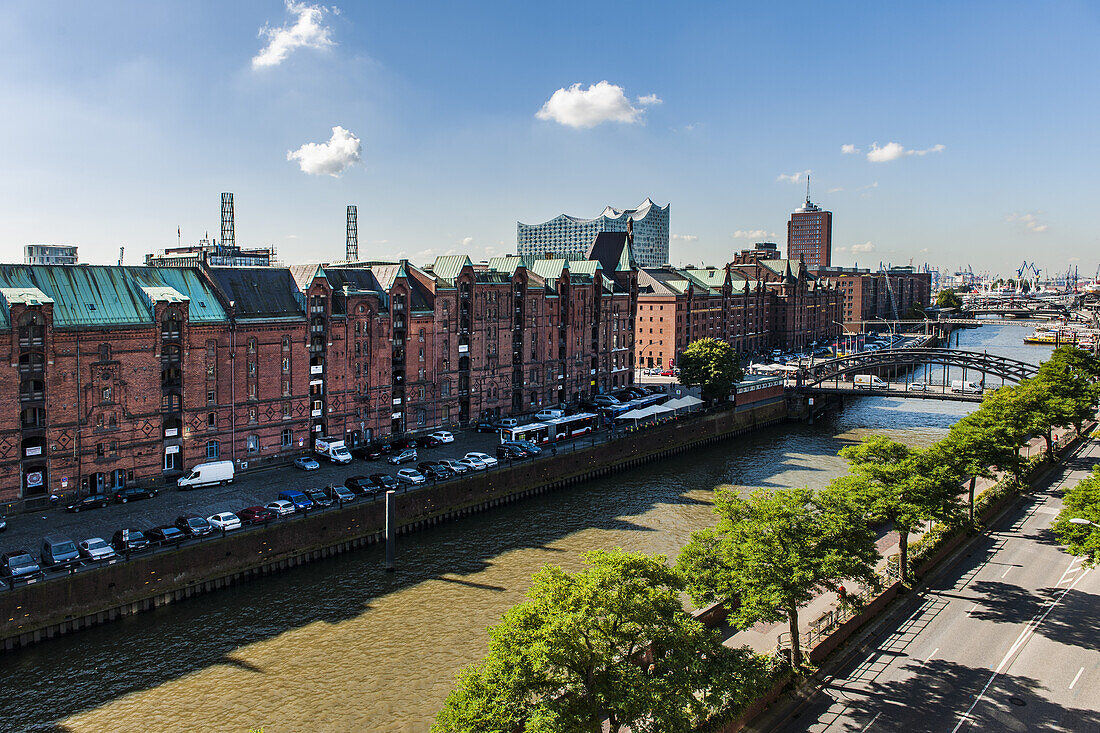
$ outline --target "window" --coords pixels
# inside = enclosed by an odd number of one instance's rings
[[[282,431],[281,438],[281,446],[285,448],[293,446],[293,431],[288,428]],[[285,407],[289,408],[289,404]]]
[[[205,450],[206,459],[218,459],[220,452],[220,447],[219,442],[215,440],[211,440],[206,443]]]
[[[257,347],[257,343],[255,338],[249,338],[247,344],[247,352],[251,354],[256,353]]]
[[[422,343],[425,341],[425,330],[422,328],[418,330],[418,341]]]
[[[247,391],[247,395],[248,399],[253,400],[257,399],[257,386],[255,382],[248,383]]]
[[[254,435],[249,435],[246,440],[246,449],[248,453],[253,453],[258,452],[259,448],[259,440],[258,436]]]
[[[422,386],[417,386],[417,399],[422,401],[425,397],[425,388]]]
[[[282,406],[282,415],[283,419],[289,419],[291,416],[291,403],[285,401]]]
[[[253,361],[249,361],[247,368],[248,376],[252,377],[256,376],[257,372],[257,362]]]
[[[444,397],[451,395],[451,386],[450,382],[445,380],[440,385],[440,395]]]
[[[207,428],[212,429],[216,427],[216,412],[209,412],[207,415]]]
[[[109,361],[111,352],[109,344],[105,343],[99,345],[99,355],[100,361]]]
[[[216,401],[216,393],[213,389],[207,392],[207,404],[214,404]]]
[[[257,411],[255,407],[250,407],[248,411],[248,419],[249,423],[253,423],[257,422]]]
[[[103,387],[101,391],[101,401],[106,403],[111,401],[112,395],[111,387]]]
[[[289,351],[290,347],[290,340],[289,336],[284,335],[282,339],[282,351]]]
[[[420,408],[417,412],[417,425],[423,426],[426,422],[426,410]]]
[[[282,383],[282,393],[281,391],[282,396],[286,397],[290,396],[291,392],[290,384],[289,380],[283,380]]]
[[[290,368],[290,357],[283,357],[282,362],[282,372],[288,372]]]
[[[101,442],[96,444],[96,458],[102,458],[105,456],[105,452],[106,444]]]
[[[425,357],[424,353],[424,349],[422,346],[418,351],[418,360],[420,361],[424,361]]]

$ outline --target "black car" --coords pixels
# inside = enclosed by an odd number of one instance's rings
[[[502,443],[502,445],[518,447],[522,450],[529,456],[536,456],[542,453],[544,449],[541,447],[527,440],[519,440],[515,441],[506,441]]]
[[[330,485],[324,489],[324,493],[329,497],[331,502],[338,503],[345,503],[357,500],[357,495],[345,487],[341,486],[336,486]]]
[[[119,553],[132,552],[138,552],[150,549],[151,545],[149,540],[143,532],[133,529],[116,531],[112,537],[111,544],[114,549]]]
[[[11,580],[24,580],[32,582],[43,575],[41,567],[28,550],[20,549],[3,553],[0,557],[0,575]]]
[[[433,448],[442,445],[442,441],[430,435],[425,435],[416,440],[416,447],[421,448]]]
[[[522,448],[517,445],[506,445],[502,444],[497,446],[496,451],[496,457],[499,459],[511,459],[515,460],[527,458],[529,454]]]
[[[302,492],[313,501],[315,505],[323,507],[329,507],[334,503],[332,498],[331,498],[321,489],[309,489]]]
[[[369,476],[369,479],[374,487],[383,490],[396,490],[400,487],[397,479],[392,475],[380,473],[376,473]]]
[[[366,476],[353,476],[346,479],[344,483],[345,488],[357,495],[370,495],[378,492],[378,485],[370,478]]]
[[[110,496],[106,494],[91,494],[86,496],[79,498],[74,502],[66,506],[66,510],[70,512],[78,512],[88,509],[102,508],[108,506],[111,500]]]
[[[163,546],[173,545],[177,545],[184,541],[187,535],[180,529],[172,525],[162,525],[149,530],[144,534],[152,543]]]
[[[206,519],[198,515],[183,515],[176,518],[174,526],[189,537],[197,537],[204,536],[211,533],[214,530]]]
[[[399,452],[406,449],[415,449],[417,446],[417,440],[414,438],[407,438],[394,441],[392,444],[392,452]]]
[[[126,503],[133,500],[148,499],[154,497],[157,493],[156,489],[141,487],[127,487],[117,490],[114,494],[114,500],[119,503]]]
[[[478,421],[475,426],[475,429],[478,433],[487,432],[491,433],[496,432],[497,428],[492,420],[483,419]]]
[[[432,461],[419,463],[417,468],[427,479],[442,480],[446,480],[456,475],[451,469],[444,464]]]
[[[389,454],[393,451],[393,447],[388,443],[380,443],[358,448],[352,452],[353,456],[368,460],[375,461],[380,459]]]

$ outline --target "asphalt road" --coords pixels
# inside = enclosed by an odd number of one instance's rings
[[[384,460],[370,461],[356,459],[341,467],[319,458],[321,469],[305,472],[290,465],[267,469],[251,474],[240,474],[232,484],[179,492],[174,486],[162,486],[157,496],[147,500],[110,505],[104,508],[71,513],[60,507],[38,512],[8,516],[8,530],[0,534],[0,552],[24,547],[38,557],[43,536],[58,533],[77,541],[99,536],[108,541],[116,530],[126,528],[142,530],[163,524],[171,524],[181,514],[198,514],[205,517],[224,511],[234,512],[249,506],[266,504],[276,499],[279,492],[285,490],[323,487],[333,483],[342,485],[346,477],[379,473],[395,475],[398,468],[416,467],[416,463],[393,466]],[[418,461],[460,458],[469,451],[484,452],[494,456],[499,437],[495,434],[452,430],[456,442],[429,449],[418,449]]]
[[[1100,569],[1084,570],[1079,560],[1060,551],[1048,527],[1061,507],[1062,489],[1081,480],[1100,459],[1100,444],[1094,441],[1068,460],[1051,485],[1031,495],[932,587],[916,595],[919,608],[872,643],[873,649],[843,664],[811,700],[777,730],[820,733],[846,731],[1100,731]]]

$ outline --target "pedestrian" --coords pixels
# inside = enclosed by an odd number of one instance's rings
[[[843,585],[839,585],[837,590],[838,598],[841,602],[845,602],[847,598],[847,593],[846,589]]]

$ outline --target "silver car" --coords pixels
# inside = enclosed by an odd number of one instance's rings
[[[98,537],[93,537],[84,540],[78,543],[79,553],[82,558],[95,562],[111,560],[117,558],[117,553],[106,541]]]

